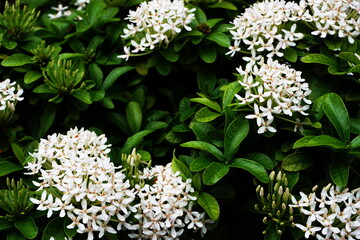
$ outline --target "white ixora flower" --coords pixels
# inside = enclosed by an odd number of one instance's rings
[[[329,184],[329,185],[323,188],[320,194],[320,197],[317,197],[315,191],[311,192],[308,196],[304,193],[300,192],[301,197],[298,202],[293,196],[293,202],[290,206],[294,208],[299,208],[301,214],[307,217],[306,224],[305,226],[300,223],[296,223],[295,226],[304,231],[305,238],[307,238],[311,235],[316,237],[318,240],[327,239],[335,239],[339,240],[344,239],[360,239],[359,223],[360,217],[359,215],[360,211],[360,188],[355,189],[352,191],[346,188],[342,190],[340,187]]]
[[[268,57],[278,56],[281,57],[283,56],[282,50],[288,47],[296,46],[295,42],[303,38],[303,34],[295,32],[297,26],[295,22],[301,19],[302,15],[305,11],[305,5],[300,5],[293,2],[282,0],[267,0],[256,3],[245,9],[243,13],[235,18],[231,23],[233,26],[229,28],[231,35],[232,33],[233,43],[229,48],[230,51],[226,54],[233,56],[237,52],[241,50],[241,42],[246,47],[242,50],[255,50],[256,54],[263,52],[267,52]],[[289,30],[283,28],[283,25],[289,22],[293,22]]]
[[[31,200],[34,204],[38,205],[37,209],[43,211],[47,211],[47,216],[51,217],[55,212],[59,212],[60,217],[68,217],[73,221],[67,228],[72,228],[77,227],[77,232],[88,234],[88,240],[93,239],[96,231],[101,238],[104,232],[116,233],[115,229],[111,227],[109,223],[112,218],[123,221],[129,216],[132,209],[135,209],[130,206],[135,198],[135,190],[130,188],[129,182],[121,171],[117,171],[120,167],[115,167],[108,156],[110,144],[106,144],[107,139],[104,134],[99,136],[94,132],[87,130],[74,128],[69,130],[66,135],[60,134],[49,135],[47,139],[41,139],[38,148],[35,152],[30,154],[33,158],[33,162],[29,162],[24,168],[29,170],[28,174],[39,174],[39,182],[33,182],[38,187],[38,191],[42,191],[40,198],[32,198]],[[46,192],[49,187],[57,191]],[[56,196],[51,194],[57,192]]]
[[[130,22],[124,30],[124,33],[121,37],[125,39],[130,39],[131,48],[128,46],[124,46],[124,54],[117,56],[126,60],[133,54],[140,54],[152,50],[156,47],[167,46],[172,39],[184,29],[189,32],[192,28],[188,25],[194,18],[194,14],[195,8],[191,9],[186,8],[183,0],[152,0],[142,2],[135,11],[130,10],[128,16],[124,19]]]
[[[152,183],[145,184],[144,186],[137,185],[139,201],[135,206],[137,210],[135,216],[136,221],[132,225],[127,227],[131,232],[129,235],[130,238],[139,240],[146,239],[179,239],[186,228],[195,231],[200,231],[203,236],[207,231],[207,224],[214,222],[205,218],[205,214],[192,210],[193,201],[197,198],[191,194],[194,190],[191,185],[191,178],[183,182],[179,172],[174,173],[170,163],[165,166],[156,166],[149,168],[145,168],[139,178],[149,179]]]
[[[240,75],[239,83],[242,87],[242,92],[236,94],[235,96],[240,105],[249,105],[254,109],[254,113],[246,116],[247,119],[256,119],[257,125],[259,128],[258,133],[261,134],[265,132],[276,132],[276,129],[271,125],[274,119],[274,116],[282,114],[291,117],[296,111],[302,115],[307,115],[306,110],[310,108],[311,101],[307,98],[311,92],[308,85],[301,76],[301,72],[291,68],[285,64],[281,64],[276,60],[268,58],[266,63],[263,57],[258,62],[252,61],[248,62],[244,70],[240,67],[237,69]]]
[[[360,34],[360,17],[360,2],[357,0],[320,0],[314,1],[306,0],[302,0],[303,4],[308,6],[309,10],[307,16],[304,20],[311,23],[315,30],[310,33],[314,35],[318,35],[322,38],[325,38],[329,35],[334,35],[340,38],[347,38],[350,43],[354,43],[354,38]]]

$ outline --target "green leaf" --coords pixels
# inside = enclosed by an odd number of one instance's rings
[[[211,219],[215,221],[219,218],[220,212],[220,207],[217,201],[214,197],[209,194],[205,192],[200,192],[199,196],[198,197],[198,202],[200,206],[204,209]]]
[[[172,166],[171,164],[172,170],[175,173],[179,171],[180,173],[180,175],[185,182],[187,178],[188,179],[191,179],[193,176],[191,172],[187,166],[183,162],[179,160],[174,156],[172,160]]]
[[[316,63],[323,64],[329,66],[331,66],[337,68],[337,62],[333,59],[325,55],[321,54],[309,54],[300,59],[302,62],[307,63]]]
[[[31,58],[30,56],[23,54],[18,53],[7,57],[1,63],[2,66],[7,67],[15,67],[22,66],[26,64],[32,63]]]
[[[246,155],[246,158],[254,161],[257,162],[262,165],[265,169],[270,170],[274,169],[275,165],[271,158],[266,155],[266,154],[254,152]]]
[[[198,85],[200,92],[206,94],[210,94],[212,93],[217,82],[217,77],[215,73],[207,69],[201,68],[203,69],[199,69],[197,73],[197,79]]]
[[[216,2],[216,4],[213,4],[207,6],[210,8],[220,8],[236,11],[237,9],[237,8],[233,3],[226,1],[218,1],[220,2]]]
[[[225,159],[229,161],[232,159],[232,158],[237,152],[239,148],[241,143],[249,133],[249,124],[247,119],[245,119],[243,115],[241,115],[237,117],[231,122],[226,130],[224,140],[224,151]]]
[[[25,163],[25,154],[22,147],[18,144],[18,143],[15,142],[11,143],[11,146],[14,154],[21,164]]]
[[[347,184],[349,176],[349,173],[350,165],[347,164],[343,161],[339,159],[333,159],[330,164],[330,168],[329,170],[331,178],[335,184],[341,187],[345,187]]]
[[[353,148],[359,148],[360,146],[360,135],[356,137],[350,142],[350,147]]]
[[[160,51],[160,54],[166,59],[171,62],[176,62],[179,58],[179,53],[175,52],[173,48],[165,48],[167,49],[162,48]]]
[[[94,24],[99,17],[102,11],[104,6],[104,2],[99,0],[91,0],[87,7],[87,11],[89,18],[90,23],[93,24]]]
[[[7,233],[6,240],[24,240],[26,239],[20,231],[14,230],[15,231],[11,231]]]
[[[37,80],[43,76],[41,72],[37,71],[30,71],[26,73],[24,77],[24,82],[25,84],[29,84]]]
[[[241,90],[242,86],[240,85],[238,81],[236,81],[227,85],[224,92],[222,102],[222,107],[224,108],[226,107],[232,102],[235,95],[237,93]]]
[[[222,110],[218,103],[205,97],[201,97],[203,98],[194,98],[188,99],[192,102],[196,102],[204,105],[220,113],[222,113]]]
[[[330,121],[334,126],[340,138],[343,142],[348,143],[350,139],[350,121],[349,117],[348,112],[344,103],[340,97],[335,93],[328,93],[326,96],[325,100],[323,103],[323,109],[325,113]]]
[[[213,145],[209,143],[200,141],[190,141],[180,145],[180,146],[185,147],[187,147],[201,150],[210,153],[215,156],[215,157],[221,161],[225,161],[223,153],[216,147]]]
[[[28,239],[33,239],[37,236],[38,232],[38,229],[32,217],[30,216],[22,216],[22,217],[16,220],[14,224],[17,229]]]
[[[42,84],[38,86],[32,91],[35,93],[57,93],[57,91],[49,88],[49,85],[45,84]]]
[[[11,222],[7,219],[0,218],[0,231],[3,230],[8,229],[12,227],[13,227],[13,223]]]
[[[126,109],[126,115],[129,126],[133,134],[134,133],[139,132],[141,127],[142,121],[142,111],[138,103],[134,101],[132,101],[128,103]]]
[[[123,67],[118,67],[112,70],[105,79],[103,83],[101,88],[106,90],[107,89],[112,86],[115,81],[122,75],[127,72],[132,70],[136,68],[135,67],[129,66],[121,66]]]
[[[346,149],[347,145],[338,139],[327,135],[321,135],[317,136],[306,136],[296,141],[293,146],[294,149],[304,147],[315,147],[319,146],[328,147],[335,149]]]
[[[235,158],[230,165],[231,167],[240,168],[245,170],[249,172],[253,175],[260,181],[264,183],[267,183],[269,180],[268,174],[264,167],[260,164],[259,163],[252,160],[247,159],[243,158]]]
[[[340,52],[338,56],[342,59],[346,61],[356,65],[360,64],[360,60],[354,53],[350,52]]]
[[[204,171],[202,175],[204,185],[213,185],[216,183],[228,173],[230,168],[229,167],[229,166],[223,163],[216,162],[212,162]]]
[[[93,63],[90,63],[88,69],[89,69],[90,79],[94,80],[96,84],[95,87],[95,88],[99,88],[101,86],[103,79],[103,73],[101,69],[97,64]]]
[[[62,226],[64,225],[64,219],[59,217],[52,219],[46,226],[42,236],[41,240],[49,240],[52,236],[54,239],[55,240],[64,240],[66,237],[66,235]]]
[[[53,104],[49,103],[50,104],[47,104],[41,116],[40,121],[40,126],[38,135],[40,138],[44,136],[52,125],[55,119],[56,115],[56,108]]]
[[[66,227],[72,223],[72,220],[68,217],[67,216],[64,220],[64,228],[63,228],[65,233],[68,238],[73,238],[77,233],[77,228],[74,228],[70,229]]]
[[[172,68],[172,62],[167,61],[165,58],[161,57],[159,57],[156,62],[155,65],[156,70],[162,75],[165,76],[169,74]]]
[[[330,50],[336,50],[340,49],[341,46],[343,42],[343,38],[337,38],[339,37],[334,38],[330,37],[328,37],[324,39],[326,45],[327,45]]]
[[[229,47],[231,43],[228,37],[223,33],[217,32],[213,32],[215,33],[211,33],[205,37],[205,38],[218,44],[219,46],[228,48]]]
[[[2,158],[0,158],[0,177],[5,176],[10,173],[17,171],[24,169],[23,168],[17,164],[10,162]]]
[[[283,160],[282,164],[282,168],[287,171],[294,172],[306,169],[312,166],[313,165],[313,161],[310,153],[299,152],[295,152],[295,153],[289,155]]]
[[[210,110],[206,107],[202,107],[195,115],[195,119],[200,122],[209,122],[215,119],[220,116],[222,115],[219,113],[214,112]]]
[[[198,172],[208,167],[212,162],[211,160],[210,160],[206,157],[198,157],[191,162],[190,166],[190,170],[194,172]]]
[[[142,141],[143,137],[147,136],[148,135],[154,131],[152,130],[143,130],[141,131],[136,133],[132,136],[128,138],[124,145],[122,149],[122,152],[126,154],[130,154],[133,148],[137,146],[136,145]]]
[[[92,103],[91,98],[91,97],[90,93],[84,90],[77,90],[75,91],[74,91],[70,94],[74,97],[87,104],[91,104]]]
[[[212,46],[203,46],[201,45],[196,48],[198,54],[202,60],[206,63],[211,63],[215,62],[217,56],[216,49]]]
[[[297,56],[298,58],[297,52],[292,48],[287,48],[283,50],[284,56],[284,58],[291,62],[296,62],[297,60]]]

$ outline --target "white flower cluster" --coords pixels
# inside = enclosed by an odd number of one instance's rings
[[[253,4],[253,5],[245,10],[245,12],[238,16],[230,23],[235,26],[229,28],[234,40],[233,45],[229,47],[230,51],[226,53],[232,56],[237,52],[241,50],[240,45],[243,42],[247,47],[247,49],[253,52],[268,52],[267,57],[272,57],[276,55],[282,57],[283,55],[282,50],[290,46],[296,46],[295,41],[299,40],[303,38],[303,34],[299,33],[296,33],[296,24],[293,24],[289,30],[284,29],[284,24],[288,22],[294,22],[300,20],[305,9],[304,5],[300,5],[293,2],[287,2],[284,0],[265,0],[265,1]]]
[[[135,209],[130,205],[135,198],[134,190],[130,189],[129,181],[125,179],[125,175],[121,172],[117,171],[110,159],[107,155],[110,150],[109,145],[105,144],[107,140],[104,135],[98,136],[93,132],[87,130],[74,128],[68,131],[66,135],[58,134],[54,134],[45,139],[41,139],[37,152],[31,154],[35,161],[29,162],[25,168],[31,171],[27,174],[33,174],[40,173],[39,182],[33,182],[42,193],[40,200],[34,198],[30,199],[33,203],[38,205],[37,210],[48,211],[46,216],[50,217],[56,211],[60,211],[60,217],[68,216],[73,222],[67,228],[72,228],[76,227],[79,233],[88,233],[88,240],[94,239],[94,232],[99,232],[100,239],[105,232],[116,233],[116,230],[109,225],[110,218],[115,218],[123,222]],[[53,189],[53,191],[47,192],[48,189]],[[120,223],[117,228],[122,228]]]
[[[360,34],[360,2],[357,0],[300,0],[299,4],[282,0],[267,0],[254,4],[245,10],[245,12],[235,18],[231,23],[233,27],[229,28],[234,41],[227,54],[232,56],[241,50],[240,44],[243,43],[247,46],[247,50],[250,50],[255,53],[268,52],[267,57],[271,57],[275,56],[282,57],[283,55],[282,50],[288,47],[292,47],[296,45],[295,41],[302,39],[304,35],[301,33],[296,33],[296,22],[301,21],[307,22],[314,30],[310,34],[319,36],[324,39],[327,35],[335,35],[340,38],[348,38],[350,43],[354,43],[354,38]],[[291,27],[285,30],[284,24],[291,22]]]
[[[154,181],[154,184],[145,184],[142,188],[137,184],[138,194],[140,201],[136,206],[137,211],[135,215],[137,223],[132,226],[133,233],[129,234],[129,237],[140,240],[145,239],[179,239],[183,232],[185,227],[194,231],[201,230],[202,235],[207,232],[206,224],[214,221],[205,218],[205,213],[201,213],[192,210],[192,202],[197,198],[191,195],[194,190],[191,185],[191,178],[184,182],[178,172],[174,173],[171,168],[171,162],[165,166],[157,166],[150,168],[145,168],[143,172],[140,176],[141,178]]]
[[[310,34],[316,35],[320,35],[321,38],[326,38],[327,35],[335,35],[340,38],[348,38],[349,43],[354,43],[354,37],[357,37],[360,33],[360,4],[359,0],[307,0],[306,3],[309,7],[311,9],[311,13],[307,12],[304,18],[306,21],[311,22],[315,25],[316,30]]]
[[[58,4],[58,6],[56,7],[52,7],[50,8],[56,11],[58,11],[54,14],[49,14],[47,15],[51,18],[49,19],[53,19],[70,16],[72,13],[68,6],[63,6],[62,4]],[[91,3],[90,2],[90,0],[76,0],[74,4],[77,8],[75,9],[79,11],[85,9],[87,4]]]
[[[346,189],[342,191],[338,186],[335,187],[329,184],[329,185],[323,188],[319,197],[313,192],[308,195],[300,192],[301,198],[297,201],[293,196],[293,204],[289,206],[299,208],[301,213],[308,217],[305,226],[298,223],[294,225],[305,232],[305,238],[309,238],[310,235],[315,236],[319,240],[331,239],[338,240],[351,240],[360,239],[360,188],[350,191]]]
[[[132,50],[129,46],[124,46],[124,51],[126,53],[117,57],[121,58],[128,59],[131,53],[145,52],[147,50],[152,50],[156,47],[165,46],[184,28],[188,31],[192,30],[188,25],[194,18],[194,14],[195,8],[190,10],[184,6],[184,0],[153,0],[148,2],[145,1],[141,3],[135,11],[130,10],[128,17],[124,19],[131,21],[124,30],[124,35],[120,36],[123,38],[131,38],[130,42],[133,48]]]
[[[116,171],[121,167],[115,167],[108,156],[110,149],[105,135],[97,136],[95,132],[75,128],[69,130],[66,135],[54,134],[45,139],[41,139],[37,150],[30,155],[35,159],[24,167],[28,170],[28,175],[40,174],[39,181],[34,183],[42,193],[40,199],[31,198],[31,202],[38,205],[37,210],[47,211],[47,216],[51,217],[54,212],[59,212],[60,217],[68,217],[73,221],[67,228],[76,228],[78,233],[87,233],[87,240],[93,240],[96,231],[100,239],[105,232],[116,233],[120,230],[130,230],[129,237],[137,239],[179,239],[185,228],[195,231],[201,230],[201,234],[205,234],[207,230],[206,224],[213,221],[205,219],[205,213],[200,213],[191,209],[196,198],[190,194],[195,191],[191,185],[191,179],[184,182],[178,174],[172,172],[171,163],[165,166],[146,167],[142,172],[134,173],[139,175],[141,182],[132,186],[122,170]],[[116,229],[112,226],[112,222],[117,223]],[[137,154],[134,150],[130,159]]]
[[[23,94],[23,90],[18,84],[16,87],[16,82],[11,82],[11,80],[9,79],[3,80],[5,81],[0,82],[0,112],[9,109],[13,111],[15,110],[15,106],[17,101],[22,101],[24,98],[20,96]]]
[[[251,60],[243,70],[241,66],[236,70],[244,77],[239,82],[245,91],[244,95],[235,94],[235,96],[241,105],[253,104],[254,113],[246,116],[247,119],[256,119],[259,127],[258,133],[261,134],[267,131],[276,132],[275,128],[271,126],[274,118],[274,114],[284,114],[290,116],[292,116],[294,112],[298,112],[304,115],[308,114],[304,112],[310,107],[311,101],[306,98],[311,92],[308,85],[301,76],[301,72],[291,68],[285,64],[281,64],[276,60],[269,57],[265,63],[264,58],[260,58],[258,64]]]

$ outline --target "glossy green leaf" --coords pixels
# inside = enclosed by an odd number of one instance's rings
[[[350,139],[350,121],[348,112],[346,107],[344,103],[340,97],[335,93],[328,93],[324,102],[323,103],[323,109],[326,115],[335,128],[340,138],[343,142],[348,143]]]
[[[295,153],[288,155],[282,162],[282,168],[287,171],[294,172],[306,169],[312,166],[314,162],[313,161],[311,157],[311,154],[302,152],[295,152]]]
[[[185,182],[186,180],[187,179],[191,179],[193,176],[190,170],[186,165],[186,164],[182,162],[182,161],[178,159],[174,156],[172,160],[172,164],[171,165],[173,173],[180,172],[180,175]]]
[[[47,132],[52,125],[55,119],[56,115],[56,108],[54,104],[48,103],[50,104],[47,104],[41,116],[40,121],[39,136],[40,137],[44,137]]]
[[[226,130],[224,140],[224,149],[225,159],[229,161],[232,159],[232,158],[237,152],[239,148],[241,143],[249,133],[249,125],[248,120],[242,115],[240,115],[231,122]]]
[[[49,240],[52,236],[54,240],[63,240],[67,237],[66,236],[65,232],[62,226],[64,225],[64,219],[59,217],[57,217],[48,222],[43,233],[41,240]]]
[[[345,187],[347,184],[349,176],[349,173],[350,165],[349,165],[340,159],[333,159],[331,162],[329,171],[330,173],[331,178],[335,184],[341,187]]]
[[[97,64],[93,63],[90,63],[88,69],[89,69],[90,79],[94,80],[96,84],[95,87],[98,88],[100,87],[103,81],[103,73],[101,69]]]
[[[10,173],[24,169],[19,165],[11,162],[10,162],[2,158],[0,158],[0,177],[3,176],[5,176]]]
[[[180,145],[180,146],[185,147],[197,149],[210,153],[215,156],[215,157],[221,161],[225,161],[223,153],[216,147],[213,145],[209,143],[201,141],[190,141]]]
[[[25,154],[22,147],[18,144],[19,143],[14,142],[10,144],[12,145],[11,146],[14,154],[21,164],[24,164],[25,162]]]
[[[84,90],[77,90],[73,92],[70,94],[74,97],[87,104],[91,104],[92,102],[90,93]]]
[[[64,228],[63,228],[65,233],[68,238],[73,238],[77,233],[77,228],[74,228],[70,229],[66,227],[71,224],[72,224],[72,220],[68,217],[67,216],[64,220]]]
[[[247,159],[243,158],[236,158],[238,159],[234,159],[231,163],[230,166],[236,168],[240,168],[245,170],[249,172],[254,176],[260,181],[264,183],[267,183],[269,180],[268,174],[264,167],[259,163],[252,160]]]
[[[200,192],[199,196],[198,197],[198,202],[200,206],[204,209],[211,219],[215,221],[219,218],[220,212],[220,207],[217,201],[214,197],[209,194],[205,192]]]
[[[256,152],[252,153],[251,153],[247,155],[246,154],[246,158],[254,161],[257,162],[262,165],[265,169],[270,170],[274,169],[275,165],[275,164],[272,159],[265,154]]]
[[[293,146],[294,149],[304,147],[318,147],[316,146],[329,147],[335,149],[346,149],[347,145],[338,139],[327,135],[321,135],[317,136],[306,136],[296,141]]]
[[[232,103],[234,97],[236,93],[237,93],[241,90],[242,86],[240,85],[238,81],[235,81],[226,86],[223,96],[222,102],[222,106],[223,108],[227,107],[230,103]]]
[[[102,88],[106,90],[107,89],[113,85],[113,84],[119,77],[127,72],[131,71],[131,70],[135,69],[135,67],[129,66],[121,66],[123,67],[118,67],[112,70],[105,79],[102,85]]]
[[[201,97],[203,98],[194,98],[188,99],[192,102],[196,102],[204,105],[220,113],[222,113],[222,110],[219,104],[215,101],[209,99],[205,97]]]
[[[220,1],[213,4],[207,6],[210,8],[220,8],[236,11],[237,9],[237,8],[232,2],[226,1]]]
[[[307,63],[317,63],[326,65],[334,67],[337,67],[337,64],[335,60],[325,55],[321,54],[309,54],[300,59],[302,62]]]
[[[342,59],[346,61],[356,65],[360,64],[360,60],[354,53],[350,52],[340,52],[338,56]]]
[[[2,66],[7,67],[17,67],[22,66],[26,64],[32,63],[31,56],[25,55],[26,54],[17,53],[15,54],[14,54],[5,58],[1,63]]]
[[[210,160],[206,157],[198,157],[191,162],[190,166],[190,170],[194,172],[198,172],[208,167],[212,162],[211,160]]]
[[[172,62],[170,62],[164,58],[163,57],[159,57],[156,62],[155,65],[155,67],[158,72],[159,73],[164,76],[167,76],[170,72],[172,68]]]
[[[166,59],[171,62],[176,62],[179,58],[179,53],[173,50],[175,49],[172,48],[168,48],[164,49],[164,48],[159,51],[162,56]]]
[[[211,111],[209,108],[205,107],[202,107],[195,115],[195,119],[200,122],[209,122],[215,119],[221,115],[222,114]]]
[[[297,52],[292,48],[287,48],[283,50],[284,56],[284,58],[291,62],[296,62],[297,60]]]
[[[26,73],[24,77],[24,82],[25,84],[29,84],[36,81],[37,80],[43,76],[43,74],[41,72],[37,71],[30,71]]]
[[[205,38],[218,44],[219,46],[228,48],[229,47],[231,43],[229,38],[223,33],[217,32],[213,32],[215,33],[211,33],[205,37]]]
[[[198,54],[202,60],[206,63],[211,63],[215,62],[217,55],[216,49],[212,46],[211,45],[209,46],[198,46],[196,49]]]
[[[360,135],[356,137],[350,142],[350,147],[353,148],[359,148],[360,146]]]
[[[38,232],[38,229],[32,217],[30,216],[23,216],[16,220],[14,224],[17,229],[28,239],[33,239],[37,236]]]
[[[1,218],[0,221],[0,231],[3,230],[8,229],[12,227],[13,227],[13,223],[9,221],[8,220],[8,219]]]
[[[19,231],[16,230],[8,232],[6,236],[6,240],[24,240],[27,238]]]
[[[325,43],[328,47],[328,48],[332,50],[336,50],[340,49],[340,48],[343,43],[343,38],[337,38],[339,37],[331,38],[333,37],[328,37],[324,39]]]
[[[216,183],[228,173],[230,168],[229,167],[229,166],[223,163],[216,162],[212,162],[204,171],[202,175],[203,183],[206,185],[213,185]]]
[[[134,133],[139,132],[141,127],[142,121],[142,111],[138,103],[134,101],[132,101],[128,103],[126,109],[126,115],[128,123],[129,126],[133,134]]]
[[[132,136],[128,138],[124,145],[122,149],[122,152],[126,154],[130,154],[133,148],[142,141],[143,138],[153,132],[153,130],[143,130],[141,131],[136,133]]]

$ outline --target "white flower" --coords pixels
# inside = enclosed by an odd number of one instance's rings
[[[184,6],[183,0],[153,0],[148,2],[146,1],[142,2],[135,11],[130,10],[126,19],[130,22],[124,30],[124,35],[120,36],[123,38],[131,38],[131,46],[135,49],[124,48],[125,54],[118,56],[127,60],[129,56],[128,52],[135,53],[145,52],[149,50],[152,50],[156,47],[167,46],[170,41],[178,34],[182,31],[183,27],[187,31],[191,31],[191,27],[187,25],[195,18],[194,13],[195,8],[190,10]]]
[[[239,73],[245,75],[238,81],[245,91],[245,96],[240,95],[239,93],[235,95],[240,105],[251,104],[253,105],[254,113],[246,116],[249,119],[257,119],[257,125],[262,129],[257,132],[259,133],[263,133],[267,131],[276,132],[276,129],[270,125],[274,119],[274,116],[281,114],[292,116],[294,112],[298,112],[303,115],[308,115],[305,111],[310,108],[311,101],[306,98],[310,95],[311,91],[303,78],[301,78],[301,72],[295,70],[284,64],[280,64],[277,60],[270,58],[265,62],[264,58],[260,58],[259,62],[251,61],[248,62],[244,70],[240,67],[237,69]]]
[[[58,6],[56,7],[52,7],[50,8],[57,11],[57,13],[55,14],[49,14],[47,15],[51,18],[49,19],[54,19],[63,17],[70,16],[72,11],[68,10],[68,6],[63,6],[62,4],[58,4]]]
[[[0,114],[2,110],[3,112],[7,109],[11,111],[14,111],[15,106],[17,102],[18,101],[22,101],[24,98],[20,96],[23,94],[23,89],[18,85],[16,85],[16,82],[11,82],[10,78],[5,80],[1,82],[0,83]]]
[[[296,24],[292,23],[289,31],[281,28],[288,22],[295,22],[301,19],[307,5],[288,2],[281,0],[267,0],[265,1],[256,3],[245,9],[245,12],[235,18],[231,23],[234,26],[229,29],[235,44],[228,48],[231,50],[226,54],[231,54],[232,57],[237,51],[240,51],[240,42],[242,42],[246,45],[248,50],[255,50],[257,53],[265,51],[270,52],[267,57],[272,57],[276,55],[282,58],[283,54],[280,50],[290,46],[295,46],[295,42],[303,38],[303,35],[299,33],[295,33],[296,29]]]
[[[99,236],[107,232],[113,233],[116,231],[108,224],[111,218],[120,217],[119,221],[124,221],[130,214],[132,207],[130,206],[135,199],[134,190],[130,189],[130,184],[121,171],[116,171],[120,168],[114,166],[107,154],[110,152],[110,145],[106,144],[107,138],[103,135],[97,136],[96,133],[87,130],[74,128],[69,130],[66,135],[60,134],[49,135],[47,139],[41,139],[36,152],[29,154],[34,158],[34,162],[29,162],[25,168],[29,170],[31,174],[40,174],[39,178],[38,189],[43,191],[40,200],[34,198],[30,199],[33,203],[38,205],[37,210],[47,211],[48,217],[52,216],[55,212],[59,212],[60,217],[68,216],[73,222],[67,228],[72,228],[77,227],[78,233],[87,233],[87,240],[94,238],[94,232],[99,232]],[[55,198],[51,193],[47,194],[46,190],[41,190],[48,187],[55,189],[61,196]]]
[[[315,192],[313,192],[308,195],[300,192],[301,198],[298,202],[294,197],[292,207],[296,207],[300,208],[300,213],[307,216],[307,226],[297,223],[294,225],[304,231],[306,238],[315,233],[314,229],[316,228],[316,239],[358,239],[360,236],[360,231],[358,230],[360,226],[359,208],[359,188],[349,192],[347,188],[343,190],[339,187],[328,185],[322,189],[320,198],[316,197]]]

